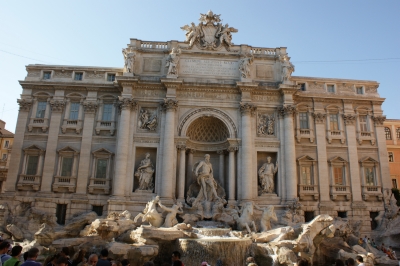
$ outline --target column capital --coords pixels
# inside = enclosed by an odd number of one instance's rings
[[[240,106],[239,107],[242,114],[242,115],[251,114],[249,115],[254,115],[254,114],[257,109],[257,108],[254,104],[248,103],[246,103],[240,102]]]
[[[90,101],[84,100],[82,106],[83,104],[84,110],[87,113],[94,113],[98,107],[98,103],[95,101]]]
[[[121,110],[136,108],[137,104],[137,102],[132,100],[131,98],[126,98],[119,96],[118,104]]]
[[[312,117],[313,116],[315,122],[318,123],[324,123],[326,118],[326,114],[322,113],[312,113]]]
[[[281,116],[291,116],[295,114],[296,112],[296,106],[294,105],[285,105],[281,107],[278,107],[278,111]]]
[[[181,150],[186,150],[186,145],[182,144],[179,144],[175,146],[178,148],[176,149]]]
[[[382,126],[385,120],[386,120],[386,116],[373,116],[371,117],[374,122],[375,126]]]
[[[345,124],[347,125],[350,124],[354,124],[356,116],[352,114],[343,114],[342,116]]]
[[[65,105],[65,101],[63,100],[56,100],[52,99],[51,101],[50,99],[50,106],[52,111],[55,112],[62,112],[64,109]]]
[[[229,146],[227,149],[228,152],[234,152],[238,150],[238,147],[236,146]]]
[[[175,111],[178,107],[178,100],[173,99],[169,98],[165,98],[167,99],[164,99],[164,101],[160,103],[162,107],[163,111],[170,111],[168,110]]]
[[[19,104],[19,111],[30,111],[30,110],[32,106],[32,100],[24,99],[17,99],[17,103]]]

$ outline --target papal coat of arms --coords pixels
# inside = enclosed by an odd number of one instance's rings
[[[239,31],[232,27],[227,24],[223,25],[221,22],[220,15],[215,15],[211,10],[204,14],[200,14],[200,23],[196,26],[192,21],[191,25],[185,25],[180,29],[187,31],[186,36],[186,43],[189,43],[189,49],[195,45],[201,49],[216,50],[223,46],[229,51],[232,44],[232,37],[231,33],[235,33]]]

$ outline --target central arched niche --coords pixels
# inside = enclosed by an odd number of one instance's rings
[[[211,116],[202,116],[191,123],[187,130],[186,135],[191,141],[202,143],[212,143],[223,142],[227,140],[230,136],[229,131],[225,124],[219,119],[215,117]]]

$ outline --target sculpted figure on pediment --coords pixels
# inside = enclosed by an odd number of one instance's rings
[[[240,60],[239,65],[239,69],[240,73],[243,78],[250,78],[251,74],[250,69],[251,64],[252,66],[253,60],[253,56],[251,55],[249,56],[244,58]]]
[[[291,77],[291,75],[295,70],[294,66],[290,61],[290,57],[286,56],[288,55],[282,55],[284,56],[280,56],[280,60],[282,64],[282,82],[289,81]]]
[[[124,58],[124,71],[129,73],[133,73],[133,69],[135,57],[135,53],[132,52],[128,49],[123,49],[122,51]]]
[[[228,24],[222,25],[220,15],[214,14],[211,10],[204,14],[200,14],[200,23],[196,26],[192,21],[191,25],[186,25],[180,28],[186,32],[186,43],[189,43],[188,50],[192,48],[195,43],[199,49],[218,50],[221,46],[225,46],[226,50],[229,51],[232,44],[232,37],[231,33],[239,32],[234,28],[229,26]]]
[[[178,75],[178,71],[179,57],[181,52],[180,49],[172,48],[172,50],[167,59],[166,66],[167,69],[168,67],[167,75],[171,75],[176,76]]]

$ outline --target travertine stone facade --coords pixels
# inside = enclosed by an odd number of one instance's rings
[[[17,128],[8,178],[2,200],[18,200],[32,203],[35,207],[55,213],[56,204],[67,204],[67,219],[78,213],[90,210],[95,206],[103,206],[103,211],[126,210],[136,213],[141,211],[145,203],[158,193],[165,204],[172,204],[174,200],[185,201],[189,187],[196,179],[192,170],[196,162],[209,153],[215,181],[226,191],[226,200],[231,204],[253,201],[260,205],[274,205],[277,211],[282,210],[290,200],[299,197],[305,218],[324,213],[363,221],[362,231],[370,231],[370,218],[384,208],[382,191],[391,187],[385,135],[383,123],[385,119],[381,107],[384,100],[377,92],[379,83],[371,81],[291,76],[294,69],[285,47],[265,48],[231,44],[232,34],[238,29],[222,27],[218,16],[207,13],[199,26],[183,26],[187,32],[186,41],[151,42],[132,39],[124,50],[125,68],[89,67],[46,65],[27,65],[27,78],[20,82],[22,90]],[[154,191],[138,190],[139,179],[134,173],[147,153],[151,156],[154,172]],[[274,193],[262,193],[257,172],[269,156],[279,167],[274,177]],[[204,35],[196,35],[196,31],[202,31]]]

